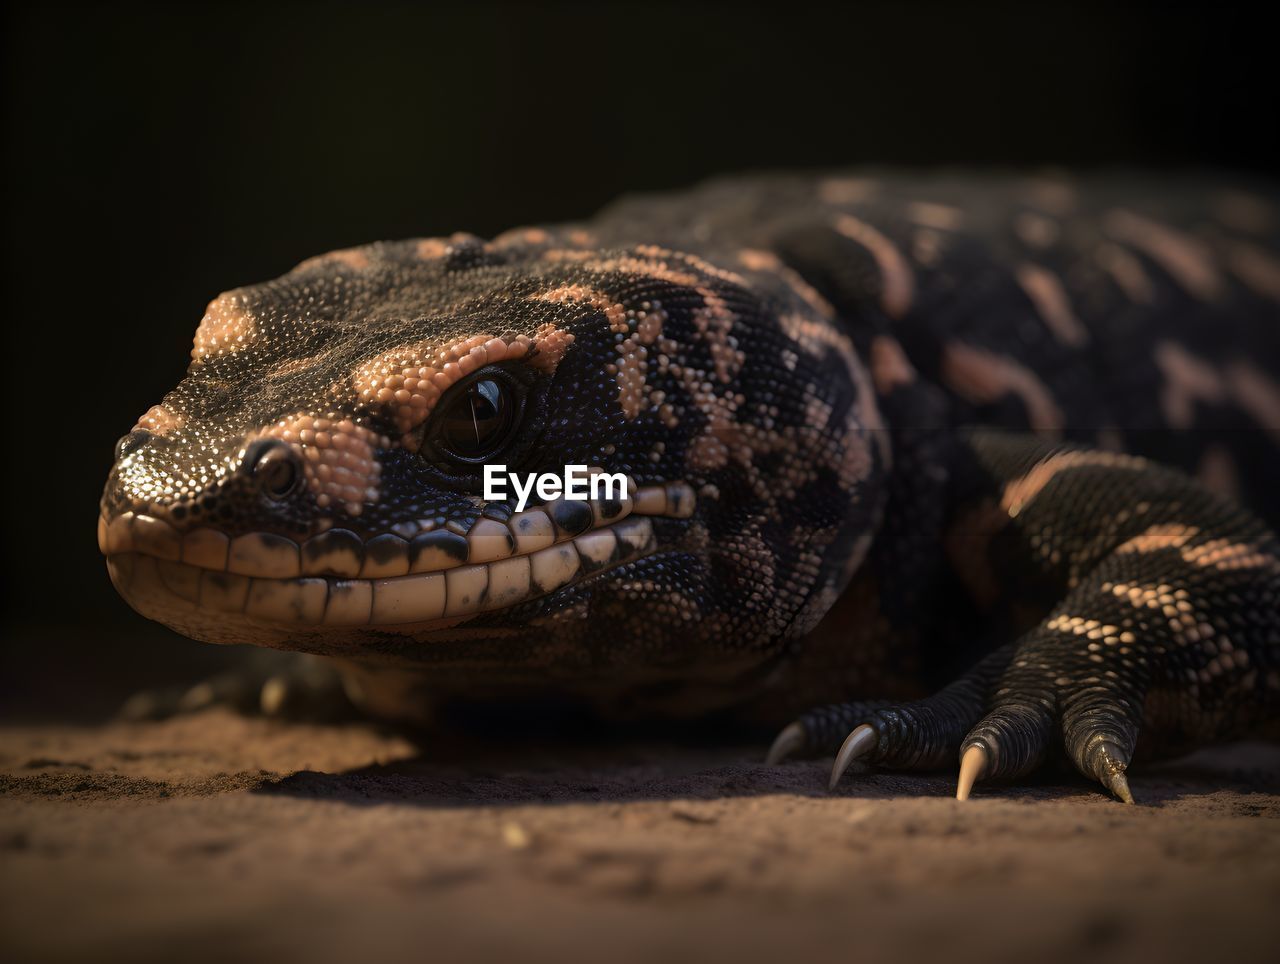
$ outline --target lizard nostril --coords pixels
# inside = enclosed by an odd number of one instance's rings
[[[118,440],[115,447],[115,460],[118,461],[135,451],[152,437],[152,433],[145,429],[135,429]]]
[[[289,444],[276,440],[261,440],[252,444],[246,453],[243,465],[268,497],[274,500],[284,499],[296,489],[302,477],[298,457]]]

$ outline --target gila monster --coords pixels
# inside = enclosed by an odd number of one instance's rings
[[[1280,457],[1280,200],[1273,185],[1176,177],[856,174],[727,177],[685,192],[623,198],[587,222],[365,245],[309,259],[278,279],[219,295],[197,327],[188,375],[120,441],[100,505],[98,536],[114,586],[137,611],[196,639],[315,653],[336,661],[352,699],[376,715],[417,719],[442,700],[557,694],[618,714],[721,715],[784,726],[768,759],[836,754],[832,786],[852,761],[903,770],[959,765],[959,798],[979,780],[1018,779],[1056,756],[1130,803],[1126,771],[1135,755],[1168,753],[1236,735],[1273,733],[1280,701]],[[524,472],[561,472],[568,463],[626,476],[626,493],[592,499],[483,500],[482,467],[499,462]]]

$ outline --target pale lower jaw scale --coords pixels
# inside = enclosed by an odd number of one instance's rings
[[[420,573],[434,573],[469,565],[492,563],[508,558],[526,556],[548,547],[608,529],[629,517],[689,518],[696,501],[690,486],[681,482],[633,489],[625,499],[578,503],[562,500],[512,515],[504,522],[481,516],[464,535],[449,528],[427,528],[408,538],[389,532],[364,541],[354,532],[335,526],[300,543],[272,533],[249,533],[232,538],[210,527],[197,527],[181,533],[162,518],[127,511],[109,520],[98,517],[98,542],[105,556],[134,553],[242,576],[269,579],[295,579],[308,576],[360,579],[385,579]]]
[[[530,553],[486,563],[461,565],[447,570],[376,579],[346,579],[330,577],[265,578],[203,568],[134,551],[107,557],[112,580],[125,597],[143,605],[150,598],[193,611],[242,616],[255,621],[301,629],[309,627],[405,626],[480,615],[549,595],[576,580],[650,554],[657,548],[651,519],[637,515]]]

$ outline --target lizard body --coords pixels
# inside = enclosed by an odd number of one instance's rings
[[[1280,700],[1280,548],[1268,525],[1279,519],[1280,284],[1275,201],[1266,192],[1172,180],[855,176],[727,178],[681,194],[624,199],[587,223],[369,245],[308,260],[280,279],[220,295],[198,326],[189,375],[122,440],[102,500],[98,534],[114,584],[137,610],[196,638],[299,650],[338,658],[358,699],[379,714],[415,717],[434,694],[554,690],[634,712],[697,713],[745,705],[755,717],[790,719],[774,754],[835,751],[893,767],[935,766],[965,752],[967,780],[1025,773],[1057,747],[1124,799],[1123,772],[1139,743],[1163,751],[1269,725]],[[479,498],[480,468],[496,461],[532,473],[583,464],[628,478],[626,498],[547,502],[521,511]]]

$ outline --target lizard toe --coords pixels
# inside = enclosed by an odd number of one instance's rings
[[[235,670],[212,675],[189,686],[174,686],[145,690],[132,694],[118,710],[118,718],[133,722],[154,721],[195,714],[213,708],[225,708],[247,716],[260,715],[288,720],[341,721],[353,715],[353,708],[343,689],[341,679],[336,669],[317,658],[288,653],[259,652],[244,660]]]
[[[807,744],[807,736],[804,727],[798,722],[793,722],[785,727],[779,733],[771,745],[766,755],[765,764],[771,766],[779,764],[795,754],[804,750]]]
[[[1096,778],[1118,799],[1125,804],[1133,804],[1135,801],[1129,786],[1126,774],[1127,756],[1115,745],[1100,741],[1097,745],[1097,751],[1094,755]]]
[[[993,708],[966,736],[961,745],[961,771],[956,798],[967,799],[975,781],[990,779],[1012,780],[1034,771],[1059,744],[1054,735],[1061,731],[1061,746],[1077,770],[1087,778],[1098,781],[1121,802],[1134,802],[1125,773],[1136,743],[1138,708],[1117,689],[1103,685],[1097,676],[1078,681],[1072,676],[1055,676],[1049,665],[1021,659],[1015,660],[993,696]]]
[[[968,800],[973,787],[976,782],[984,778],[988,769],[988,753],[981,744],[974,744],[965,749],[962,754],[956,793],[956,799],[962,801]]]
[[[983,752],[984,765],[978,779],[1012,779],[1023,776],[1035,769],[1044,761],[1053,732],[1052,707],[1041,697],[1020,697],[1009,694],[1005,696],[998,706],[981,719],[964,737],[959,747],[961,763],[971,750],[979,747]]]
[[[790,756],[820,756],[834,753],[836,757],[828,785],[832,790],[855,760],[886,768],[920,770],[937,769],[954,758],[965,735],[986,710],[986,697],[992,682],[1007,664],[1012,649],[1005,647],[989,655],[964,675],[930,697],[914,701],[857,701],[826,705],[803,714],[780,733],[769,752],[766,762],[775,763]]]
[[[1134,803],[1125,772],[1134,753],[1140,721],[1141,708],[1101,677],[1093,677],[1063,695],[1062,731],[1064,747],[1068,756],[1080,773],[1103,784],[1115,797],[1126,803]]]
[[[828,789],[834,790],[844,773],[853,761],[869,753],[879,743],[879,734],[871,724],[862,724],[855,728],[849,735],[841,746],[836,756],[829,780]]]

